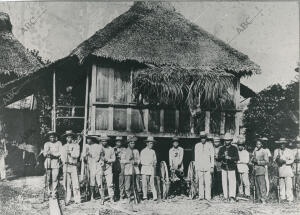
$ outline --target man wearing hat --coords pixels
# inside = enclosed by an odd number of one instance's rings
[[[293,166],[294,180],[294,187],[296,191],[296,193],[295,193],[297,197],[299,196],[300,176],[299,178],[300,170],[300,136],[297,136],[295,141],[296,147],[293,151],[294,152],[294,156],[295,158]]]
[[[61,155],[62,149],[62,143],[59,141],[57,141],[57,136],[56,132],[51,131],[47,133],[47,137],[50,139],[44,145],[43,155],[46,158],[44,164],[46,171],[47,184],[48,192],[52,195],[53,199],[57,197],[57,193],[58,177],[60,164],[59,161]],[[50,183],[52,187],[50,190]],[[49,180],[53,179],[52,180],[52,181]]]
[[[199,199],[202,200],[204,199],[209,200],[211,199],[211,174],[213,173],[214,169],[214,150],[213,146],[211,142],[207,142],[207,136],[205,132],[201,130],[200,135],[201,142],[196,144],[194,154],[195,152],[195,168],[199,182]]]
[[[101,187],[102,183],[101,178],[101,172],[103,172],[101,163],[99,162],[102,155],[104,153],[102,145],[98,144],[98,140],[97,137],[93,136],[87,136],[86,139],[87,142],[85,155],[83,155],[88,165],[89,176],[90,182],[89,180],[90,185],[91,195],[91,200],[94,200],[96,191],[96,189],[99,189],[99,193],[101,191]],[[96,188],[96,183],[97,181],[98,188]]]
[[[139,152],[135,147],[135,143],[137,140],[137,138],[133,136],[128,136],[127,141],[129,146],[125,149],[124,154],[124,159],[125,167],[124,165],[125,185],[125,189],[127,197],[129,202],[132,200],[132,192],[134,188],[135,192],[140,192],[139,180],[141,180],[137,177],[140,175],[139,165],[140,163],[140,157]]]
[[[274,152],[274,161],[277,163],[278,167],[279,174],[279,178],[280,196],[281,200],[287,200],[290,204],[293,200],[293,196],[292,187],[293,189],[292,181],[292,177],[294,176],[292,168],[292,165],[294,161],[294,154],[292,150],[287,148],[286,147],[287,141],[285,138],[281,138],[277,141],[274,142],[280,144],[280,148],[276,149]]]
[[[155,151],[152,149],[154,142],[155,142],[154,137],[150,136],[145,141],[147,145],[141,152],[140,156],[142,168],[141,169],[142,178],[143,196],[143,200],[147,200],[148,190],[148,186],[150,180],[150,182],[151,189],[153,196],[153,200],[156,201],[157,199],[157,193],[154,180],[157,161],[157,160]]]
[[[221,163],[222,162],[218,161],[218,154],[221,147],[221,141],[219,136],[215,136],[213,139],[214,149],[214,159],[215,157],[214,164],[214,168],[213,183],[213,196],[217,196],[222,194],[222,174]]]
[[[237,163],[237,169],[240,177],[239,194],[241,195],[245,195],[246,198],[250,198],[250,189],[249,174],[249,170],[248,166],[250,159],[249,151],[245,150],[245,142],[241,140],[239,140],[238,145],[238,149],[239,159]]]
[[[5,163],[5,158],[8,154],[7,149],[7,133],[3,134],[5,135],[1,135],[0,142],[0,176],[1,180],[6,180],[6,176]]]
[[[221,147],[219,151],[218,158],[218,160],[222,162],[221,166],[222,170],[222,185],[224,197],[226,200],[230,200],[231,202],[235,202],[236,192],[236,176],[235,172],[236,168],[236,163],[239,159],[238,151],[236,147],[232,145],[231,145],[233,138],[231,134],[229,133],[225,133],[223,140],[224,138],[225,145]]]
[[[266,152],[263,148],[262,142],[259,140],[257,140],[256,143],[256,147],[253,152],[251,162],[254,165],[253,170],[255,172],[253,172],[255,179],[255,184],[256,192],[258,200],[262,202],[263,203],[265,203],[267,197],[266,188],[265,173],[266,169],[265,167],[268,163],[269,158]]]
[[[179,146],[179,138],[175,137],[172,138],[173,144],[172,142],[173,146],[169,151],[169,163],[171,171],[178,180],[178,181],[175,182],[175,188],[177,189],[176,192],[180,194],[181,194],[181,185],[183,178],[183,160],[184,152],[183,148]]]
[[[267,154],[268,156],[268,162],[271,162],[272,155],[268,147],[267,148],[267,144],[268,138],[266,137],[262,137],[258,139],[262,142],[263,145],[263,148]],[[266,190],[267,188],[266,193],[267,191],[266,195],[268,196],[269,195],[270,185],[269,178],[268,169],[268,165],[266,165],[265,168],[266,171],[265,172]]]
[[[123,138],[121,136],[117,136],[115,140],[115,144],[114,151],[115,152],[116,160],[113,164],[113,181],[115,193],[115,198],[120,199],[120,198],[124,199],[125,197],[125,185],[124,168],[125,164],[124,161],[124,157],[125,149],[122,144],[124,144],[122,142]]]
[[[111,139],[106,135],[101,135],[100,140],[101,143],[103,147],[104,155],[104,163],[103,168],[102,177],[105,177],[106,185],[107,183],[108,192],[110,199],[110,201],[115,201],[114,197],[113,182],[113,177],[112,166],[116,159],[114,149],[110,146],[108,145],[108,141]],[[101,194],[102,200],[102,205],[104,202],[104,188],[102,187],[100,194]]]
[[[78,159],[80,155],[80,150],[79,141],[74,140],[76,136],[73,132],[72,130],[67,130],[63,136],[62,137],[66,139],[66,143],[63,147],[61,158],[62,161],[64,165],[63,168],[64,176],[65,174],[64,180],[66,180],[64,184],[65,185],[66,193],[66,204],[69,204],[71,197],[72,192],[71,191],[71,184],[72,184],[75,203],[79,204],[81,201],[79,183],[77,168]]]

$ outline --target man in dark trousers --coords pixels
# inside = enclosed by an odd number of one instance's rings
[[[237,166],[237,164],[236,164],[239,159],[238,151],[236,147],[231,144],[233,139],[232,135],[229,133],[224,134],[224,139],[225,145],[221,147],[221,148],[218,155],[218,160],[222,162],[221,166],[222,170],[222,185],[224,197],[226,200],[230,200],[230,202],[235,202],[236,196],[236,173],[235,173]]]
[[[216,136],[213,140],[215,155],[214,169],[213,184],[212,188],[213,190],[213,196],[218,196],[222,194],[222,173],[221,164],[223,164],[219,161],[218,160],[218,154],[222,146],[220,141],[220,137]]]
[[[265,178],[266,166],[268,163],[269,158],[267,152],[261,147],[263,146],[261,141],[259,140],[257,140],[256,145],[256,147],[253,152],[252,160],[251,162],[253,163],[254,167],[255,182],[255,186],[258,200],[263,203],[265,203],[267,196],[267,191],[266,182]]]

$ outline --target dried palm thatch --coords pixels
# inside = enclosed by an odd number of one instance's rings
[[[199,96],[204,98],[206,104],[213,102],[218,106],[225,104],[228,100],[232,100],[231,96],[228,92],[228,88],[233,88],[234,75],[224,72],[216,73],[212,71],[207,71],[199,72],[199,69],[180,68],[160,67],[150,67],[150,68],[133,73],[133,87],[135,95],[141,94],[147,100],[155,103],[166,104],[179,104],[183,102],[189,106],[191,110],[195,108],[195,104],[198,102]]]
[[[240,77],[260,72],[259,66],[252,62],[249,58],[186,19],[181,14],[177,13],[172,5],[167,2],[136,2],[127,12],[118,17],[81,44],[72,52],[70,56],[76,56],[81,63],[89,56],[95,56],[101,59],[108,59],[121,62],[126,61],[134,61],[147,66],[146,69],[135,72],[133,80],[135,93],[143,95],[153,102],[168,103],[179,103],[184,100],[191,108],[195,102],[195,98],[203,94],[206,102],[225,103],[232,98],[228,93],[227,88],[233,88],[233,82],[234,76]]]
[[[9,17],[7,13],[0,12],[0,78],[0,86],[6,83],[16,79],[27,75],[35,71],[41,67],[40,63],[21,43],[16,39],[12,33],[12,25]]]
[[[77,56],[81,63],[84,59],[90,55],[120,61],[130,60],[145,64],[152,64],[156,66],[170,66],[178,68],[193,68],[197,69],[201,72],[208,69],[214,72],[221,72],[225,70],[241,75],[259,73],[261,69],[247,57],[249,56],[243,54],[183,17],[182,15],[176,12],[171,3],[165,2],[151,2],[137,2],[126,12],[115,19],[103,28],[99,30],[91,37],[82,43],[72,52],[70,56]]]

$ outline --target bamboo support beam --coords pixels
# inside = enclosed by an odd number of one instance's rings
[[[56,131],[56,73],[54,69],[53,74],[53,84],[52,88],[53,86],[52,97],[52,129],[55,133]]]
[[[127,114],[126,129],[127,131],[131,131],[131,124],[132,112],[132,108],[127,108]]]
[[[149,131],[149,109],[144,109],[144,115],[143,113],[144,119],[144,131],[147,132]]]
[[[162,108],[160,111],[160,132],[164,132],[164,111]]]
[[[221,118],[220,122],[221,120],[220,124],[221,122],[220,127],[220,134],[225,134],[225,112],[221,112]]]
[[[238,77],[235,82],[234,93],[235,107],[237,111],[235,114],[235,136],[238,136],[239,134],[240,123],[240,119],[241,115],[239,111],[240,105],[240,80]]]
[[[210,133],[210,111],[206,111],[205,114],[205,133],[208,133],[206,134]]]
[[[85,155],[86,153],[86,137],[87,131],[88,113],[88,105],[89,97],[88,99],[89,91],[89,75],[87,71],[86,80],[85,98],[84,120],[83,137],[83,142],[82,155]],[[81,157],[82,161],[81,170],[81,175],[80,173],[81,180],[83,180],[84,170],[84,163],[83,156]]]
[[[179,110],[176,109],[175,114],[175,131],[178,132],[179,130]]]
[[[91,112],[91,130],[94,135],[96,128],[95,130],[96,116],[96,107],[93,105],[96,101],[96,93],[97,85],[96,87],[97,81],[97,69],[95,64],[93,64],[92,69],[92,77],[91,84],[92,82],[91,89],[91,94],[90,92],[91,98],[90,97],[91,102],[90,106]]]

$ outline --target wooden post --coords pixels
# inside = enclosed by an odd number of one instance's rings
[[[109,103],[112,104],[114,103],[114,71],[111,67],[109,70]],[[108,110],[109,111],[108,114],[109,114],[108,117],[108,130],[113,130],[113,113],[114,109],[113,107],[109,107]]]
[[[298,14],[299,30],[299,36],[300,34],[300,0],[298,2],[298,8],[299,12]],[[298,68],[298,72],[300,76],[300,35],[299,37],[299,51],[298,49],[299,53],[299,57]],[[299,117],[298,122],[299,130],[298,135],[300,135],[300,109],[299,112]],[[299,83],[299,97],[300,95],[300,77],[298,81]],[[300,97],[299,99],[299,109],[300,107]]]
[[[193,134],[195,133],[194,126],[194,118],[191,114],[190,119],[190,133]]]
[[[240,114],[239,110],[240,106],[240,81],[239,77],[237,77],[235,82],[234,93],[235,107],[236,111],[235,116],[235,136],[238,136],[239,135],[240,119]]]
[[[160,112],[160,132],[164,132],[164,109],[161,109]]]
[[[53,84],[52,88],[53,86],[52,103],[52,129],[55,133],[56,131],[56,73],[54,69],[53,74]]]
[[[96,108],[94,104],[96,102],[96,98],[97,80],[97,68],[95,64],[93,64],[92,69],[92,77],[91,84],[92,82],[91,89],[91,99],[90,97],[91,102],[90,106],[91,110],[91,130],[94,135],[95,133],[96,115]]]
[[[179,110],[176,109],[175,114],[175,131],[178,132],[179,130]]]
[[[81,160],[82,158],[81,172],[80,176],[81,180],[83,180],[84,172],[84,160],[83,155],[87,154],[86,153],[86,140],[87,130],[88,112],[88,106],[89,84],[89,73],[87,70],[86,79],[86,83],[85,98],[85,102],[84,119],[83,137],[83,142],[82,155]]]
[[[149,130],[149,109],[147,108],[148,109],[144,109],[144,131],[148,132]]]
[[[126,129],[127,131],[131,131],[131,121],[132,113],[132,109],[133,108],[129,107],[127,109],[127,116]]]
[[[210,133],[210,111],[206,111],[205,114],[205,131],[207,134]]]
[[[221,120],[220,124],[221,122],[220,127],[220,134],[225,134],[225,112],[221,112]]]

